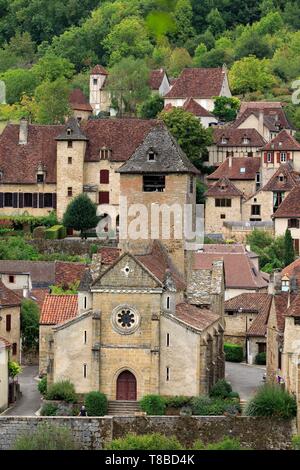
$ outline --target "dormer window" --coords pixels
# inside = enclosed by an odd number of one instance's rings
[[[156,159],[156,155],[154,151],[152,150],[151,149],[148,153],[148,161],[151,162],[155,161]]]
[[[71,128],[67,128],[67,135],[70,136],[71,136],[72,132],[72,129]]]
[[[242,173],[242,174],[246,172],[246,171],[245,167],[241,167],[240,169],[240,173]]]
[[[0,170],[0,182],[4,181],[3,180],[3,171]]]
[[[250,139],[246,137],[244,137],[243,141],[243,145],[244,144],[246,145],[250,143]]]
[[[288,292],[290,287],[290,282],[288,277],[286,276],[282,278],[281,283],[281,290],[284,292]]]
[[[222,136],[221,143],[223,144],[227,144],[228,141],[226,137],[224,136]]]
[[[279,175],[278,178],[279,182],[285,182],[286,179],[284,175]]]
[[[37,183],[39,184],[44,183],[44,173],[41,173],[37,174]]]
[[[100,159],[103,160],[108,160],[110,155],[110,150],[106,147],[104,147],[100,149]]]
[[[282,142],[280,140],[279,145],[279,147],[282,147]]]

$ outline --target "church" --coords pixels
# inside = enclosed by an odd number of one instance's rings
[[[148,394],[177,395],[195,396],[207,393],[217,380],[224,377],[223,333],[224,329],[224,271],[222,259],[214,261],[210,267],[201,268],[194,262],[200,246],[195,245],[191,251],[184,234],[175,230],[175,214],[171,220],[171,235],[169,239],[163,237],[160,230],[156,239],[145,237],[141,239],[120,238],[118,248],[104,247],[94,256],[92,265],[87,269],[82,277],[78,295],[64,296],[47,295],[40,318],[40,374],[48,373],[48,384],[68,378],[75,386],[77,393],[86,393],[95,389],[105,393],[110,401],[121,400],[136,401]],[[154,126],[147,134],[128,160],[119,167],[120,197],[126,197],[128,206],[138,203],[150,211],[154,204],[185,207],[188,203],[192,208],[192,219],[196,218],[196,179],[198,172],[164,126]],[[121,216],[120,227],[124,223]]]

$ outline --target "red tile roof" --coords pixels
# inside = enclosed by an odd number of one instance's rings
[[[239,114],[243,114],[247,109],[259,110],[278,109],[282,109],[282,104],[281,102],[261,101],[251,101],[247,102],[243,101],[245,102],[241,102],[240,111],[239,109]]]
[[[185,302],[176,305],[176,318],[190,326],[199,330],[202,331],[204,330],[217,321],[220,317],[219,315],[213,312],[207,308],[199,308],[194,305],[189,304]]]
[[[300,151],[300,144],[288,131],[284,129],[274,138],[264,146],[264,150],[269,150],[288,151],[286,150],[295,151]]]
[[[300,317],[300,295],[298,294],[296,294],[292,300],[292,302],[290,298],[290,305],[287,309],[285,315],[287,316],[296,317]]]
[[[3,307],[19,306],[21,303],[21,299],[19,295],[5,286],[1,280],[0,283],[0,306]]]
[[[79,282],[86,268],[86,265],[82,263],[77,263],[67,262],[55,261],[55,284],[60,286],[64,286],[66,287],[77,282]]]
[[[261,190],[264,191],[291,191],[300,181],[299,177],[299,173],[294,171],[291,165],[287,164],[282,164]],[[281,182],[279,178],[280,176],[284,176],[284,180]]]
[[[161,69],[153,70],[150,72],[149,85],[152,90],[159,90],[160,87],[163,79],[165,75],[165,71],[162,67]]]
[[[108,75],[108,73],[104,67],[98,64],[91,70],[91,75]]]
[[[290,191],[278,208],[276,212],[274,213],[273,218],[296,218],[300,217],[300,186],[296,186],[292,191]]]
[[[37,303],[41,311],[46,295],[50,294],[49,293],[49,289],[32,289],[30,292],[30,296],[29,298]]]
[[[0,349],[10,349],[12,345],[10,345],[12,344],[5,339],[5,338],[0,336]]]
[[[236,128],[240,126],[249,116],[254,115],[258,120],[259,118],[260,110],[263,114],[263,123],[269,130],[277,132],[281,129],[292,128],[292,127],[287,118],[283,109],[279,107],[279,108],[274,107],[260,108],[250,107],[245,109],[245,111],[240,112],[237,118],[230,126]]]
[[[234,146],[243,147],[255,147],[262,148],[265,144],[265,140],[257,130],[253,128],[251,129],[240,129],[229,127],[223,127],[213,128],[213,141],[215,145],[222,147],[230,147]],[[243,143],[244,138],[249,139],[249,143]],[[226,143],[222,143],[222,138],[225,137],[227,141]]]
[[[40,325],[54,325],[62,323],[77,316],[78,310],[78,295],[46,295],[43,305],[40,320]]]
[[[219,179],[219,180],[209,187],[205,194],[206,197],[243,197],[243,193],[228,179],[224,177]]]
[[[292,277],[296,278],[297,282],[297,286],[300,287],[300,258],[297,258],[294,262],[285,267],[281,272],[281,277],[288,276],[290,280]]]
[[[225,73],[221,67],[219,68],[188,68],[183,70],[169,92],[165,96],[165,98],[211,98],[220,95],[223,83],[225,77]]]
[[[121,251],[119,248],[113,247],[102,247],[99,251],[99,252],[101,255],[101,263],[105,265],[110,265],[112,264],[120,257]]]
[[[274,296],[274,302],[275,310],[277,325],[279,331],[282,332],[284,331],[286,313],[288,308],[289,302],[292,304],[295,298],[295,295],[281,292],[282,293],[276,294]]]
[[[183,105],[183,109],[193,114],[198,117],[213,117],[215,116],[198,103],[192,98],[188,98]]]
[[[69,100],[69,102],[73,110],[79,110],[92,112],[93,110],[87,99],[83,93],[81,89],[77,88],[70,93]]]
[[[256,175],[260,169],[261,159],[258,157],[231,157],[231,167],[230,164],[230,159],[228,158],[211,174],[207,178],[207,180],[216,180],[222,177],[226,177],[230,180],[256,180]]]

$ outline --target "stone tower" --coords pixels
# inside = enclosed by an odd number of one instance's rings
[[[70,201],[83,192],[83,182],[84,160],[87,142],[87,138],[80,129],[78,122],[76,118],[70,118],[66,124],[64,132],[56,138],[57,142],[57,216],[60,221]]]
[[[110,97],[109,92],[105,89],[105,85],[108,73],[101,65],[96,65],[91,72],[90,77],[90,104],[93,109],[93,114],[96,115],[102,111],[109,111],[110,105]]]
[[[160,240],[167,250],[177,271],[182,274],[186,274],[188,254],[186,249],[187,245],[186,228],[195,229],[196,219],[196,177],[199,172],[189,160],[164,125],[160,124],[152,129],[130,159],[118,171],[120,175],[120,245],[121,249],[137,254],[145,253],[151,247],[153,240]]]

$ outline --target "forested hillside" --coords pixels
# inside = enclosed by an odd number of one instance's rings
[[[99,63],[110,70],[118,66],[118,74],[128,68],[144,71],[154,68],[165,67],[170,77],[177,77],[184,67],[212,67],[228,65],[232,93],[245,99],[269,99],[290,101],[292,81],[300,77],[300,0],[287,2],[283,0],[102,0],[0,0],[0,78],[7,84],[7,105],[0,106],[0,119],[15,119],[27,113],[38,122],[52,122],[54,117],[47,114],[49,103],[58,98],[62,113],[70,87],[80,86],[86,94],[88,83],[88,72],[91,66]],[[298,107],[289,105],[289,118],[300,128],[300,112]],[[140,100],[144,100],[145,94],[140,92]],[[128,66],[128,56],[132,61]]]

